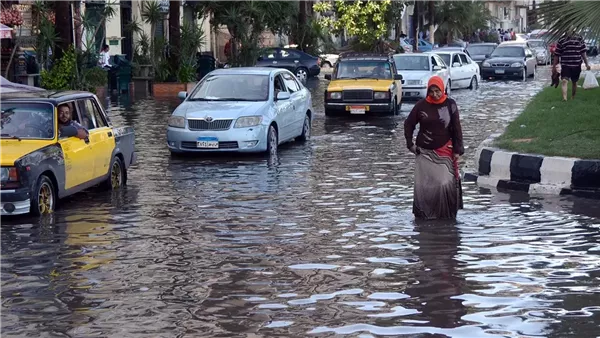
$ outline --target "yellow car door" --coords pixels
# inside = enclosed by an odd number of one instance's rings
[[[84,140],[74,137],[69,137],[58,140],[63,150],[65,162],[65,189],[69,189],[76,187],[89,181],[93,178],[93,169],[94,156],[91,146]]]
[[[93,179],[105,176],[108,174],[111,162],[113,150],[115,149],[115,137],[112,128],[109,127],[106,119],[99,105],[94,98],[88,98],[80,101],[81,111],[89,132],[90,144],[95,156],[94,157]]]

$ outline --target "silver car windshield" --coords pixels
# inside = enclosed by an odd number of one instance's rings
[[[390,63],[379,61],[368,61],[353,61],[341,62],[338,66],[335,78],[338,79],[392,79],[393,77]]]
[[[533,48],[543,48],[545,45],[546,44],[542,41],[530,41],[532,40],[528,41],[529,45]]]
[[[267,101],[269,92],[269,75],[243,74],[217,74],[209,76],[203,80],[200,84],[189,96],[189,101]]]
[[[429,56],[395,56],[394,59],[396,66],[397,70],[405,70],[426,71],[430,70],[429,60]]]

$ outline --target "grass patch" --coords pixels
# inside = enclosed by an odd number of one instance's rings
[[[522,114],[511,123],[503,135],[495,141],[495,145],[501,148],[522,153],[530,153],[551,156],[577,157],[588,159],[600,159],[600,88],[584,90],[578,87],[575,100],[570,100],[571,85],[569,82],[569,98],[568,102],[562,102],[561,88],[546,87],[531,100]],[[583,83],[582,79],[579,84]]]

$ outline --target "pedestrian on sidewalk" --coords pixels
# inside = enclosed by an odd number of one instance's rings
[[[557,73],[557,66],[560,59],[561,70],[560,72],[562,81],[561,85],[563,101],[567,101],[568,83],[570,79],[572,83],[572,99],[574,99],[576,94],[577,84],[579,80],[582,68],[582,60],[584,61],[588,72],[591,68],[587,58],[587,48],[582,37],[576,33],[571,29],[566,35],[559,39],[554,54],[554,58],[552,72]]]
[[[464,154],[462,130],[457,105],[455,101],[447,97],[443,80],[438,76],[433,76],[429,81],[428,86],[427,97],[417,102],[404,123],[404,132],[408,149],[416,155],[416,160],[413,205],[413,213],[417,218],[426,219],[455,219],[458,210],[463,208],[462,191],[458,163],[460,156]],[[416,140],[416,145],[413,141],[413,133],[419,123],[419,130]]]

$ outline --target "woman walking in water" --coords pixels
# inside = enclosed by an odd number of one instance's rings
[[[458,165],[458,159],[464,152],[462,132],[459,116],[459,112],[455,101],[447,97],[443,80],[438,76],[434,76],[429,80],[426,98],[417,102],[404,123],[404,131],[408,149],[416,155],[416,161],[413,206],[413,213],[417,218],[428,219],[454,219],[459,209],[463,208],[461,183]],[[419,130],[416,140],[416,146],[413,140],[414,129],[419,123]]]

